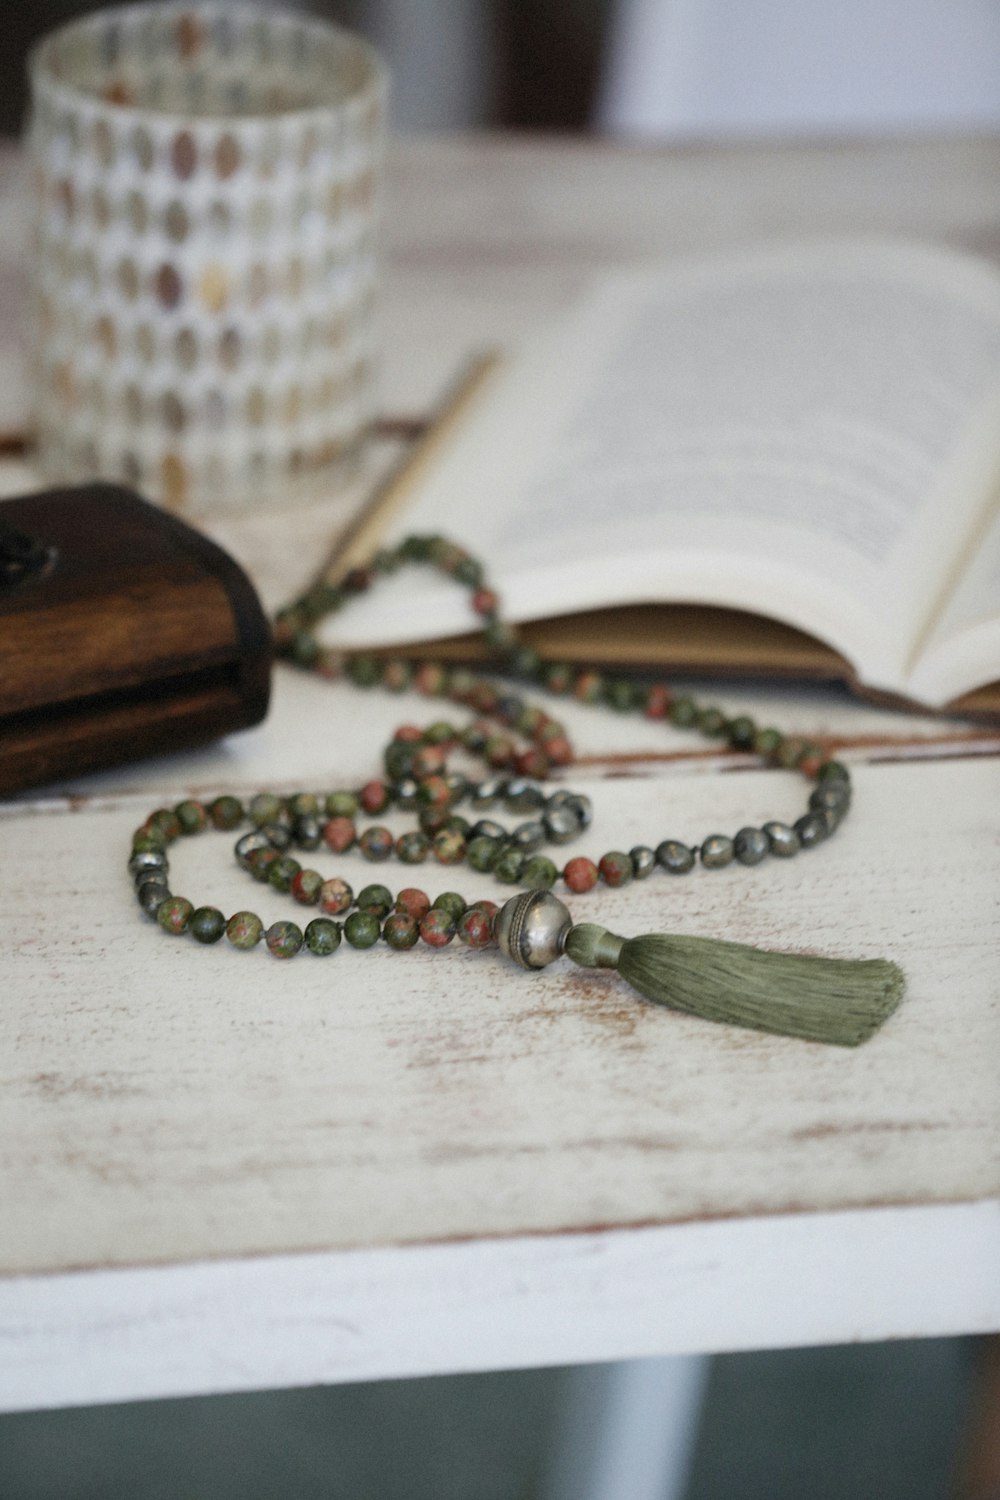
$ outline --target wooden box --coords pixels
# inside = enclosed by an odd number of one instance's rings
[[[268,708],[272,640],[267,620],[247,575],[223,550],[175,517],[112,485],[95,484],[20,497],[0,504],[0,794],[167,751],[187,748],[260,721]]]

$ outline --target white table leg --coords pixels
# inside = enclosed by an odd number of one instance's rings
[[[552,1456],[540,1490],[540,1500],[662,1500],[679,1500],[687,1477],[709,1360],[703,1356],[676,1356],[583,1366],[569,1372],[567,1389],[558,1421]]]

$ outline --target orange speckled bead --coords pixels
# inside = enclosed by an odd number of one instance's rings
[[[568,888],[575,893],[584,893],[590,891],[598,883],[599,871],[593,861],[585,857],[575,857],[568,862],[563,871],[563,878]]]

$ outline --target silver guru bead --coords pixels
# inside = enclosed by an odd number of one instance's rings
[[[535,890],[522,893],[503,904],[494,919],[494,933],[499,947],[506,956],[523,968],[531,970],[541,969],[562,955],[566,940],[573,923],[569,912],[562,902],[548,892]]]

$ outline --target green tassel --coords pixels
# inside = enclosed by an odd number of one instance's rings
[[[896,1008],[904,993],[905,979],[901,968],[886,959],[848,960],[775,952],[727,941],[661,934],[623,939],[592,923],[573,926],[564,945],[567,956],[584,967],[611,967],[645,998],[706,1019],[840,1046],[856,1046],[870,1037]]]

